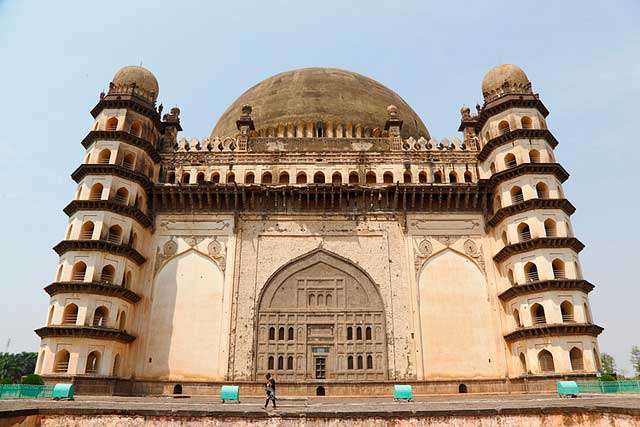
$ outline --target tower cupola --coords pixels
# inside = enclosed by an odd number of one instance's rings
[[[482,83],[482,90],[485,102],[489,102],[503,95],[512,94],[532,94],[531,84],[527,76],[523,70],[517,66],[512,64],[502,64],[491,69],[484,77]]]
[[[152,103],[155,103],[159,91],[159,87],[156,77],[148,70],[141,66],[125,66],[116,72],[110,85],[109,92],[110,95],[119,94],[134,94],[143,98]]]

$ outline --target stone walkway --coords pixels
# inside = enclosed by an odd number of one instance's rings
[[[107,397],[79,396],[73,401],[31,400],[0,400],[0,418],[39,414],[98,415],[127,415],[193,417],[269,417],[273,416],[290,417],[369,417],[436,416],[474,416],[583,413],[614,413],[640,416],[640,395],[584,395],[578,398],[560,398],[553,394],[469,395],[461,395],[417,397],[411,402],[396,402],[391,398],[357,398],[341,397],[280,399],[278,409],[265,411],[262,407],[264,401],[256,398],[241,399],[241,403],[222,403],[217,399],[199,396],[178,398],[166,397]]]

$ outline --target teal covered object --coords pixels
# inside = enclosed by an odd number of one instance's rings
[[[222,402],[225,403],[225,401],[234,401],[239,403],[239,386],[231,385],[223,385],[221,388],[220,397]]]
[[[52,397],[54,400],[65,399],[73,400],[74,396],[74,388],[73,384],[56,384],[53,389]]]
[[[396,400],[405,399],[409,401],[413,398],[412,391],[412,386],[410,385],[394,385],[394,399]]]
[[[577,397],[580,393],[577,383],[574,381],[559,381],[557,384],[557,392],[560,397]]]

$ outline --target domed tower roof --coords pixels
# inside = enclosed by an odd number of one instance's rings
[[[501,93],[506,83],[514,92],[531,93],[531,84],[528,78],[522,69],[515,65],[511,64],[502,64],[491,69],[484,77],[482,83],[482,90],[485,100],[493,97],[497,94]]]
[[[130,88],[134,83],[136,87],[136,93],[154,102],[157,98],[159,90],[159,86],[156,77],[148,70],[141,66],[125,66],[116,72],[112,80],[112,83],[115,88]]]
[[[331,68],[306,68],[280,73],[264,80],[243,93],[222,115],[212,131],[211,138],[238,135],[236,122],[240,116],[243,105],[250,105],[252,109],[252,118],[257,130],[291,124],[313,122],[318,122],[357,126],[383,129],[388,118],[387,107],[392,104],[397,107],[399,119],[403,121],[402,136],[425,137],[429,139],[428,130],[413,109],[397,94],[377,81],[353,72]]]

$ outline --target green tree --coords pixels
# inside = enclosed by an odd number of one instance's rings
[[[6,378],[10,379],[15,383],[19,383],[21,378],[26,375],[30,374],[34,372],[37,358],[37,353],[33,352],[11,353],[4,353],[0,352],[0,378]]]
[[[29,374],[23,378],[22,379],[21,384],[34,385],[43,385],[45,384],[43,379],[40,375],[34,374]]]
[[[604,353],[601,353],[601,361],[603,373],[608,374],[613,374],[617,371],[616,363],[614,359],[610,354],[606,353],[602,352]]]
[[[640,376],[640,347],[634,345],[631,349],[631,354],[630,361],[632,365],[632,368],[636,371],[636,375]]]

